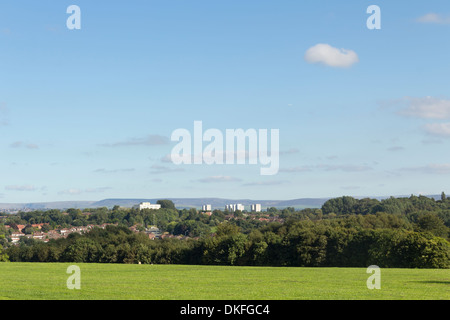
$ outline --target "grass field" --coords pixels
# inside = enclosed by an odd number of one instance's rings
[[[0,263],[0,299],[25,300],[29,299],[64,300],[83,300],[87,299],[110,300],[137,299],[156,300],[313,300],[366,300],[370,299],[385,300],[422,300],[426,299],[439,300],[450,300],[450,270],[390,269],[381,269],[381,290],[369,290],[365,284],[369,276],[364,268],[285,268],[160,265],[88,264],[77,264],[81,271],[81,290],[68,290],[66,283],[69,276],[66,271],[69,264],[35,263]]]

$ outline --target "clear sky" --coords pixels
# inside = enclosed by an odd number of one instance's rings
[[[408,195],[413,194],[438,194],[449,189],[450,165],[450,6],[449,0],[397,1],[200,0],[28,1],[19,0],[0,2],[0,202],[26,202],[131,198],[212,197],[263,199],[289,199],[309,197]],[[195,120],[203,122],[204,129],[280,129],[280,165],[278,175],[260,176],[260,165],[174,165],[168,156],[176,143],[169,140],[173,131],[182,127],[192,132]],[[381,10],[381,29],[370,30],[366,26],[368,5],[378,5]],[[66,11],[71,4],[81,8],[81,30],[68,30],[66,20],[71,16]]]

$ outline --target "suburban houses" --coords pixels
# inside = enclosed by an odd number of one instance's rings
[[[31,234],[25,234],[22,230],[27,226],[23,225],[17,225],[17,230],[13,231],[10,236],[11,243],[17,244],[23,236],[24,237],[30,239],[40,240],[44,242],[48,242],[52,239],[66,238],[69,234],[73,233],[77,233],[81,234],[89,232],[92,229],[97,227],[103,229],[105,229],[107,225],[114,225],[106,223],[99,225],[75,226],[69,228],[65,228],[50,230],[47,232],[35,232]],[[136,225],[129,228],[132,232],[144,232],[148,235],[149,239],[162,238],[163,236],[160,231],[157,227],[144,228],[144,231],[139,231],[143,228],[138,228],[140,227]],[[30,225],[34,228],[41,229],[44,224],[34,225]],[[12,226],[5,225],[6,229],[10,229]]]

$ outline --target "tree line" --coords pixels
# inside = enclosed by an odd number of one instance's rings
[[[215,210],[210,217],[192,209],[178,210],[169,203],[159,210],[110,209],[102,208],[90,210],[90,215],[86,215],[80,210],[68,210],[67,215],[55,210],[22,213],[9,217],[10,221],[33,223],[67,224],[85,222],[117,223],[117,226],[108,226],[104,229],[96,228],[86,234],[72,234],[64,239],[51,240],[47,243],[30,239],[23,239],[18,246],[10,246],[3,250],[11,261],[126,263],[185,264],[274,266],[330,267],[366,267],[373,264],[383,267],[416,268],[450,268],[449,220],[450,201],[444,194],[439,201],[425,197],[393,198],[382,200],[345,197],[330,199],[319,209],[296,210],[292,208],[279,209],[269,208],[265,214],[283,218],[283,222],[264,222],[250,218],[244,213],[235,213],[234,219],[224,220],[229,213]],[[149,240],[145,233],[133,233],[127,228],[137,223],[152,225],[156,223],[160,228],[173,234],[189,234],[199,237],[191,240],[168,239]]]

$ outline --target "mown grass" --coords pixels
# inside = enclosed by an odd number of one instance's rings
[[[77,264],[81,270],[81,290],[68,290],[66,283],[69,276],[66,271],[70,264],[54,263],[0,263],[0,299],[27,300],[31,299],[60,300],[141,300],[268,300],[373,300],[450,300],[450,270],[435,269],[431,270],[415,269],[381,269],[381,290],[369,290],[365,284],[369,276],[364,268],[288,268],[165,265],[87,264]]]

